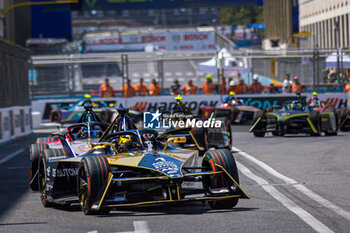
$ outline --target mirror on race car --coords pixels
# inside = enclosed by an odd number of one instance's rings
[[[172,142],[173,143],[186,143],[186,137],[170,137],[172,138],[168,138],[166,143],[164,147],[164,150],[165,152],[168,146],[168,144]]]

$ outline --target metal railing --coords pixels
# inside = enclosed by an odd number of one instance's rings
[[[103,53],[50,55],[31,56],[33,77],[31,79],[31,96],[54,95],[68,95],[72,96],[89,92],[97,93],[100,85],[104,82],[105,77],[109,79],[115,90],[121,90],[125,80],[129,78],[135,85],[142,77],[148,86],[153,78],[159,82],[164,91],[169,89],[175,79],[179,80],[181,86],[185,85],[190,78],[200,87],[205,80],[205,74],[197,71],[197,66],[199,62],[207,61],[217,55],[216,51],[164,51],[160,52]],[[250,66],[251,74],[243,74],[249,85],[253,73],[263,77],[270,78],[282,82],[288,72],[291,76],[292,81],[294,76],[298,76],[301,82],[310,88],[315,89],[319,87],[342,88],[346,79],[344,74],[334,79],[334,74],[326,72],[335,72],[331,69],[326,70],[326,58],[336,50],[301,50],[269,51],[242,49],[233,49],[230,54],[237,59],[239,63]],[[224,73],[226,78],[238,76],[236,74]],[[213,73],[213,82],[218,83],[217,74]],[[342,51],[347,55],[350,51]]]

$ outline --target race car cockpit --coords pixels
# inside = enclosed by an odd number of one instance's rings
[[[141,140],[141,136],[139,134],[137,130],[131,130],[127,131],[123,131],[111,134],[107,136],[106,135],[105,141],[113,144],[118,152],[119,153],[129,152],[134,151],[140,151],[144,150],[144,147]]]

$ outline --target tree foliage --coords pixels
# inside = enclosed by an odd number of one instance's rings
[[[252,24],[262,24],[263,22],[263,7],[259,6],[251,6],[247,7],[224,7],[220,8],[219,13],[220,24],[223,25],[230,25],[235,24],[239,25]]]

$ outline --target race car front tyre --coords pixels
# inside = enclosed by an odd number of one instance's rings
[[[51,203],[47,201],[46,187],[47,177],[47,169],[46,171],[47,165],[47,156],[49,156],[50,150],[45,150],[39,160],[39,166],[38,164],[39,169],[38,174],[38,188],[40,192],[41,196],[40,194],[41,201],[44,207],[49,207],[52,205]]]
[[[33,191],[37,191],[39,190],[38,177],[38,169],[39,161],[41,156],[41,152],[49,147],[45,144],[32,144],[30,147],[30,186],[32,190]]]
[[[95,201],[103,186],[107,183],[108,175],[110,172],[110,167],[106,158],[102,156],[91,156],[87,157],[84,157],[79,164],[77,181],[78,185],[78,193],[81,206],[82,210],[85,215],[100,214],[105,215],[109,213],[110,209],[108,208],[101,208],[97,211],[93,210],[92,207]]]
[[[313,111],[309,113],[309,117],[308,117],[312,123],[314,127],[314,129],[316,130],[316,134],[315,132],[310,133],[311,136],[320,136],[321,130],[321,116],[319,112],[317,111]]]
[[[226,149],[220,149],[218,150],[210,150],[205,153],[202,162],[202,166],[206,168],[207,171],[219,171],[221,170],[219,166],[215,166],[215,164],[219,165],[226,170],[235,181],[239,184],[238,170],[236,164],[234,157],[230,151]],[[235,195],[237,191],[237,185],[225,174],[220,174],[216,175],[210,175],[212,176],[204,175],[203,178],[203,186],[207,191],[207,196],[215,196],[221,191],[226,191],[228,195]],[[232,208],[238,204],[238,198],[230,198],[221,200],[209,201],[209,204],[212,209],[225,209]]]
[[[261,122],[258,122],[253,131],[254,136],[257,137],[264,137],[266,132],[265,133],[266,128],[266,124],[267,123],[259,121]],[[266,116],[264,111],[257,111],[259,112],[254,112],[253,119],[253,126],[260,117],[262,121],[263,120],[266,119]]]

